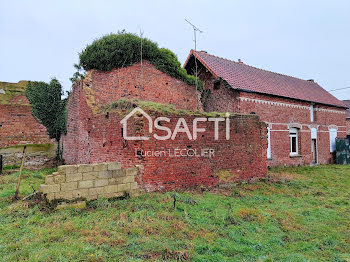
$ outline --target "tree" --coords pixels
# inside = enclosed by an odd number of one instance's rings
[[[45,126],[48,134],[51,139],[55,139],[58,145],[57,148],[57,158],[62,162],[62,151],[60,147],[60,139],[62,134],[66,134],[67,128],[67,112],[66,107],[67,99],[62,99],[63,92],[61,83],[57,79],[53,78],[49,84],[44,82],[29,82],[28,86],[26,90],[26,95],[32,107],[32,114],[36,120]]]

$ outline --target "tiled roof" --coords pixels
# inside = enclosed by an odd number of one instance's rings
[[[284,97],[330,105],[341,107],[347,107],[344,103],[333,96],[313,81],[304,80],[289,76],[264,70],[253,67],[240,62],[236,62],[215,56],[203,51],[197,51],[191,50],[191,51],[184,65],[184,69],[193,55],[212,73],[215,78],[219,77],[226,81],[233,89],[238,89],[247,91],[274,95]]]
[[[350,118],[350,100],[343,100],[343,103],[349,107],[346,112],[346,118]]]

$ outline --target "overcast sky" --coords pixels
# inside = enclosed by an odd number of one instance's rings
[[[256,67],[305,79],[313,79],[327,90],[342,88],[350,86],[350,1],[293,0],[217,1],[108,1],[64,1],[34,1],[0,0],[0,81],[15,82],[22,80],[35,80],[48,81],[53,77],[57,77],[68,91],[71,87],[70,78],[74,72],[73,64],[78,62],[78,54],[87,44],[108,33],[124,29],[137,34],[142,28],[144,36],[173,51],[183,64],[193,44],[193,29],[184,21],[185,17],[204,31],[198,38],[197,49],[219,56],[237,61],[239,57],[245,63]],[[350,89],[331,93],[340,99],[350,99]]]

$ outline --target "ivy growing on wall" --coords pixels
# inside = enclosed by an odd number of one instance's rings
[[[175,54],[166,48],[159,48],[156,43],[146,38],[142,38],[136,35],[123,31],[116,34],[110,34],[96,40],[85,48],[80,54],[80,64],[85,70],[96,69],[104,71],[109,71],[115,68],[125,67],[141,61],[141,42],[142,44],[142,59],[147,60],[155,66],[159,70],[171,76],[181,80],[190,85],[195,85],[196,79],[194,76],[188,75],[185,69],[183,69]],[[202,84],[198,79],[198,85],[201,90]]]

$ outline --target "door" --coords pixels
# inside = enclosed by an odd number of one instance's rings
[[[312,151],[313,163],[317,163],[317,144],[316,139],[312,139]]]

